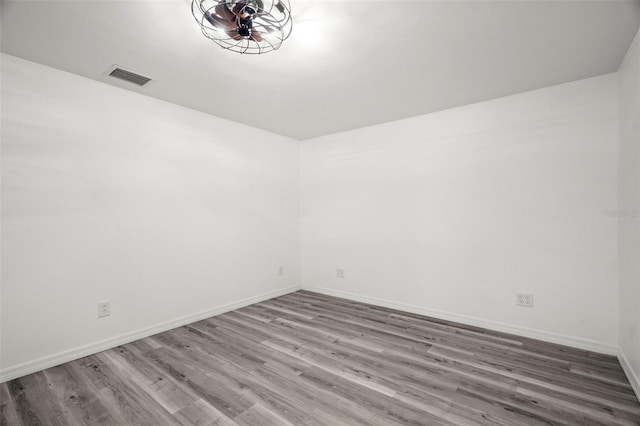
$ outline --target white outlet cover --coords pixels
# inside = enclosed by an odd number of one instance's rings
[[[108,300],[104,300],[106,301],[102,301],[98,302],[98,318],[102,318],[105,317],[110,316],[110,301]]]
[[[533,294],[525,293],[516,293],[516,305],[518,306],[529,307],[533,307],[534,303],[534,298]]]

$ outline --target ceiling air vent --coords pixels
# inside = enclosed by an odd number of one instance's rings
[[[107,70],[106,74],[111,77],[117,78],[137,85],[141,87],[149,83],[152,79],[152,78],[141,75],[129,70],[123,68],[117,65],[115,65]]]

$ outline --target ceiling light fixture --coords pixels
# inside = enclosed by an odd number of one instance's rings
[[[204,35],[222,47],[226,49],[245,54],[259,54],[278,49],[284,40],[289,37],[292,27],[291,10],[288,0],[192,0],[192,12]]]

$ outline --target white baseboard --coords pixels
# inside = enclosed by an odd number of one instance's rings
[[[0,372],[0,383],[71,361],[122,345],[172,329],[256,303],[286,294],[299,290],[301,286],[291,286],[286,288],[259,295],[184,316],[155,325],[88,344],[4,368]]]
[[[617,356],[620,363],[639,401],[640,401],[640,378],[636,372],[633,369],[629,361],[626,357],[624,353],[620,348],[617,355]]]
[[[350,293],[318,286],[291,286],[286,288],[266,293],[209,309],[134,331],[15,365],[0,370],[0,383],[87,356],[207,318],[302,289],[328,295],[437,318],[485,328],[564,345],[617,356],[637,396],[640,401],[640,380],[622,351],[614,345],[576,337],[533,329],[447,312]]]
[[[616,345],[583,338],[535,329],[464,315],[431,309],[423,307],[376,298],[361,295],[323,287],[303,285],[301,289],[328,295],[398,310],[479,327],[520,336],[587,350],[610,355],[618,355],[618,349]]]

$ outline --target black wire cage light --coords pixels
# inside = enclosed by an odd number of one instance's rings
[[[288,38],[292,29],[291,9],[288,0],[192,0],[192,12],[204,35],[225,49],[245,54],[259,54],[278,49],[284,40]]]

